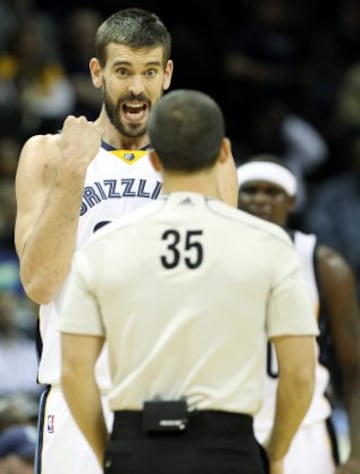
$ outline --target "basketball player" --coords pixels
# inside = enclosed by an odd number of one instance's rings
[[[310,408],[295,437],[285,461],[285,474],[300,474],[309,473],[324,474],[360,472],[360,364],[358,347],[360,347],[359,312],[355,289],[353,272],[342,256],[333,250],[317,243],[316,236],[298,231],[288,230],[302,263],[306,277],[308,289],[322,334],[319,340],[319,359],[316,370],[316,388]],[[287,222],[295,201],[297,186],[295,177],[277,158],[270,155],[259,155],[238,168],[239,190],[239,208],[251,214],[286,228]],[[351,454],[346,463],[335,470],[338,459],[333,432],[330,421],[331,407],[327,394],[329,386],[329,372],[326,366],[323,342],[328,338],[330,331],[342,371],[344,394],[350,422]],[[268,437],[272,427],[275,407],[275,397],[278,380],[278,369],[273,347],[269,344],[268,351],[265,403],[255,418],[255,432],[259,441],[264,442]]]
[[[198,91],[178,90],[169,93],[159,100],[150,113],[149,124],[150,140],[155,150],[149,153],[154,168],[162,173],[164,194],[151,204],[111,224],[95,235],[77,254],[59,319],[62,336],[62,384],[71,412],[94,451],[105,473],[122,474],[137,473],[187,474],[193,472],[212,474],[262,474],[259,448],[253,435],[252,418],[261,405],[266,338],[270,337],[274,343],[281,368],[276,419],[273,431],[267,445],[272,474],[282,474],[282,459],[311,400],[314,378],[316,321],[313,315],[298,257],[287,234],[277,226],[259,220],[221,202],[217,184],[217,170],[232,158],[220,107],[208,96]],[[112,382],[109,397],[110,408],[115,412],[114,425],[109,444],[100,399],[101,392],[93,376],[94,366],[105,340],[109,348]]]
[[[92,453],[72,419],[60,388],[60,366],[59,335],[55,326],[73,253],[98,229],[114,219],[150,202],[158,197],[161,186],[161,177],[151,166],[146,151],[150,143],[146,131],[149,110],[170,85],[173,67],[170,57],[171,39],[167,29],[156,15],[140,9],[125,9],[109,17],[98,29],[95,40],[95,57],[90,60],[89,67],[94,86],[102,91],[103,105],[97,120],[92,124],[84,117],[69,116],[64,122],[61,134],[34,136],[27,141],[22,150],[16,178],[17,207],[16,234],[16,246],[21,264],[21,279],[29,297],[41,305],[39,321],[41,340],[41,352],[38,379],[46,387],[41,402],[39,417],[39,440],[36,465],[36,474],[97,474],[101,471]],[[236,204],[237,183],[235,164],[230,162],[219,171],[219,184],[221,195]],[[105,396],[108,385],[104,353],[99,362],[98,380]]]

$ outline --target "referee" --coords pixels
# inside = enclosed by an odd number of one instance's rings
[[[253,433],[253,416],[261,407],[266,340],[273,341],[279,362],[280,370],[274,426],[266,448],[272,474],[283,474],[283,459],[310,403],[314,386],[315,340],[318,330],[306,290],[299,259],[288,236],[283,229],[224,204],[219,198],[217,177],[232,158],[229,140],[225,136],[223,116],[219,107],[210,97],[198,91],[176,90],[165,95],[154,107],[150,115],[149,130],[153,150],[150,154],[152,164],[163,176],[162,195],[157,200],[98,231],[74,257],[71,279],[59,319],[62,342],[62,383],[66,399],[75,420],[107,474],[258,474],[266,472],[261,461],[261,453]],[[108,344],[112,386],[108,397],[110,409],[114,412],[114,424],[110,435],[106,430],[99,392],[94,375],[94,368],[104,342]]]

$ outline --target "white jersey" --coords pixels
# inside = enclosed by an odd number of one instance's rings
[[[77,250],[81,247],[95,231],[107,223],[156,199],[160,192],[162,179],[152,166],[148,156],[145,151],[137,150],[107,150],[102,147],[88,168],[85,182],[77,235]],[[66,282],[55,301],[47,305],[40,307],[40,332],[43,345],[39,368],[39,382],[45,384],[59,384],[60,378],[60,339],[57,327],[57,318]],[[109,383],[106,367],[106,363],[99,362],[98,382],[105,388]],[[73,315],[75,319],[78,315]]]
[[[263,442],[272,427],[274,418],[278,371],[278,366],[274,347],[269,342],[267,350],[267,365],[265,379],[265,392],[264,403],[260,411],[256,416],[254,422],[254,429],[259,441]],[[314,311],[318,319],[319,313],[319,296],[314,263],[315,258],[316,238],[314,234],[305,234],[299,231],[294,231],[294,246],[300,258],[306,281],[309,296],[312,303]],[[325,420],[330,416],[331,410],[330,404],[325,394],[329,383],[329,373],[327,369],[318,362],[316,368],[316,373],[314,394],[311,404],[305,417],[302,422],[301,426],[307,426],[320,420]],[[319,353],[319,347],[317,346],[318,355]],[[288,315],[292,317],[292,312]]]
[[[65,297],[59,320],[60,329],[66,332],[106,336],[113,384],[109,394],[110,410],[141,409],[144,399],[175,399],[185,396],[191,409],[213,409],[253,415],[260,408],[267,337],[288,334],[317,334],[318,330],[308,298],[299,259],[289,237],[281,228],[233,208],[220,201],[195,193],[176,192],[166,196],[106,227],[91,239],[76,256],[73,262],[72,282]]]

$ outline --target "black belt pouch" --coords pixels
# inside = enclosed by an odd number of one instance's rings
[[[156,433],[183,432],[186,428],[188,420],[187,413],[187,404],[185,400],[167,401],[150,400],[144,402],[142,416],[142,431],[148,433]]]

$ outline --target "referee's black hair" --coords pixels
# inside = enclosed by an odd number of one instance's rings
[[[187,89],[179,89],[166,94],[156,103],[151,112],[148,124],[148,129],[151,146],[157,153],[164,169],[170,171],[192,172],[210,168],[214,165],[220,152],[222,141],[225,135],[225,127],[223,114],[218,104],[209,96],[199,91]]]

